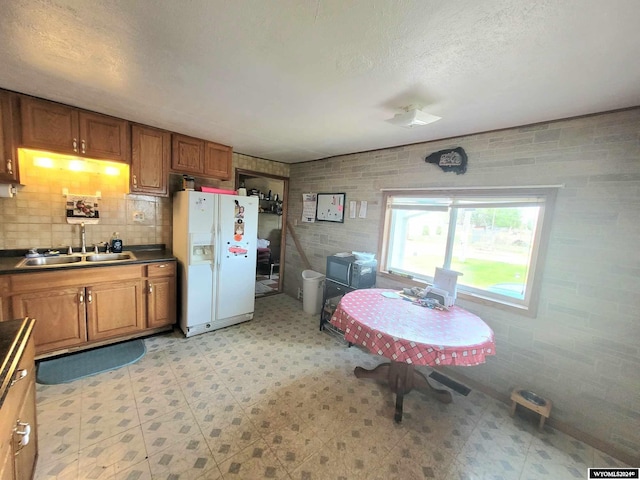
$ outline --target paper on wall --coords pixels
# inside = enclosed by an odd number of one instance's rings
[[[367,201],[361,201],[361,203],[359,213],[359,218],[366,218],[367,212]]]
[[[302,217],[301,221],[305,223],[311,223],[315,222],[316,209],[317,201],[317,194],[313,193],[308,193],[306,194],[302,194],[303,200],[303,206]]]
[[[349,218],[356,218],[356,201],[350,201],[349,204]]]

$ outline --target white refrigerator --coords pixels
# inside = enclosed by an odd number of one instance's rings
[[[258,198],[254,197],[207,193],[196,191],[180,191],[175,194],[173,202],[173,253],[178,258],[180,293],[180,327],[187,337],[207,332],[252,319],[254,311],[257,243]]]

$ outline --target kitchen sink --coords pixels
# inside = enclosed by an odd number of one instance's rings
[[[86,256],[85,259],[88,262],[103,262],[107,261],[130,260],[135,260],[135,257],[132,253],[127,252],[123,253],[105,253],[91,254]]]
[[[40,257],[28,258],[22,261],[18,266],[42,266],[55,265],[70,264],[77,263],[82,261],[82,257],[75,255],[73,256],[60,256]]]
[[[26,258],[20,261],[15,268],[32,267],[38,268],[51,267],[58,267],[68,265],[88,264],[87,263],[95,264],[118,261],[132,260],[136,260],[135,255],[131,252],[125,252],[121,253],[96,253],[80,255],[43,256],[38,257]]]

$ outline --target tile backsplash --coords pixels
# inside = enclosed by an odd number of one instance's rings
[[[119,176],[38,167],[21,153],[20,164],[21,184],[14,198],[0,198],[0,250],[39,248],[65,248],[70,245],[77,249],[80,245],[80,225],[67,224],[65,206],[66,198],[63,194],[63,189],[67,189],[70,194],[95,195],[98,191],[102,194],[99,201],[100,215],[100,224],[86,226],[86,243],[88,247],[96,243],[105,243],[117,230],[126,250],[127,245],[164,244],[170,248],[172,241],[172,207],[171,198],[129,194],[129,171],[126,167]],[[289,176],[289,165],[233,153],[233,167],[253,170],[285,176]],[[202,180],[203,184],[230,189],[234,188],[234,178],[228,181]],[[181,188],[181,175],[170,175],[170,188],[172,192]]]
[[[66,198],[63,194],[63,189],[67,189],[70,194],[89,195],[102,194],[99,200],[100,216],[99,224],[86,226],[86,240],[87,246],[108,241],[114,231],[118,232],[125,245],[142,244],[169,243],[171,238],[170,202],[168,198],[128,194],[129,177],[127,168],[118,176],[38,167],[21,158],[20,169],[22,186],[18,186],[18,194],[13,198],[0,198],[0,249],[38,248],[80,246],[80,226],[67,223],[65,206]]]

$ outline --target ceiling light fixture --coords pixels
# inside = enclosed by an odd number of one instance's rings
[[[386,120],[390,123],[402,127],[409,128],[426,125],[442,119],[440,117],[424,112],[418,107],[413,105],[407,107],[403,107],[404,112],[396,114],[393,118]]]

